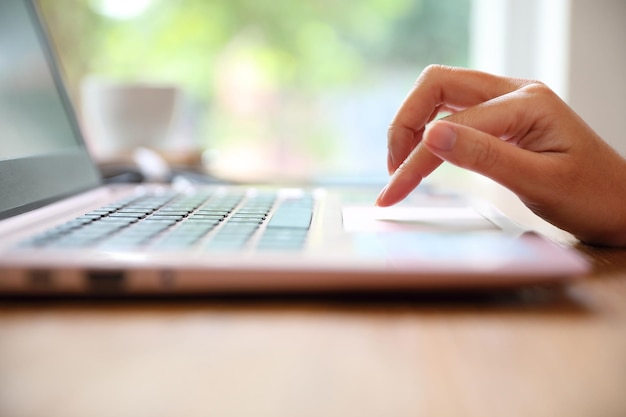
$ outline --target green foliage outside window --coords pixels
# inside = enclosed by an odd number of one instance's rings
[[[78,100],[81,80],[89,74],[125,81],[174,83],[182,88],[200,114],[196,140],[201,148],[212,148],[217,154],[242,147],[270,149],[268,167],[271,175],[286,153],[313,170],[369,171],[370,162],[380,155],[371,155],[373,145],[377,153],[386,146],[384,134],[388,120],[381,119],[392,114],[422,68],[431,63],[467,65],[470,0],[134,0],[39,0],[62,62],[72,95]],[[380,117],[372,134],[380,137],[363,138],[358,126],[360,97],[370,102],[365,118],[376,111],[370,100],[379,95]],[[228,87],[233,83],[252,103],[242,111],[228,104]],[[134,16],[116,17],[106,10],[124,3],[144,7]],[[337,121],[341,114],[352,114],[351,118]]]

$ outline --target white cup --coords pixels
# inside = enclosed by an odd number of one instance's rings
[[[165,151],[172,146],[171,140],[178,116],[180,104],[180,90],[177,86],[142,83],[127,83],[113,82],[97,78],[86,78],[82,84],[81,93],[83,126],[89,148],[96,160],[109,161],[126,157],[139,147],[147,148],[157,151]]]

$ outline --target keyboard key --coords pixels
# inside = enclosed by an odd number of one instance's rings
[[[271,217],[267,226],[269,229],[274,228],[286,228],[309,229],[312,217],[312,209],[307,207],[296,207],[280,206],[274,213],[272,217]]]
[[[260,250],[300,250],[305,245],[308,230],[302,229],[293,229],[277,228],[275,229],[269,229],[265,231],[260,240],[257,247]]]
[[[22,243],[19,247],[37,247],[70,248],[93,247],[103,250],[179,250],[193,246],[199,246],[208,251],[239,250],[247,247],[252,238],[262,231],[263,235],[255,239],[259,250],[298,250],[304,246],[312,215],[313,199],[309,197],[282,200],[269,218],[278,198],[276,193],[263,193],[252,195],[238,194],[212,195],[208,193],[178,195],[169,193],[163,195],[126,198],[91,211],[50,229]],[[268,227],[261,227],[266,222]]]

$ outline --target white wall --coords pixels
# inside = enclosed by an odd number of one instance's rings
[[[571,0],[571,32],[569,65],[568,102],[601,136],[626,156],[626,0]]]
[[[564,99],[607,141],[626,156],[626,0],[474,0],[471,67],[499,74],[537,79],[546,83]]]
[[[473,6],[470,60],[473,68],[498,74],[540,80],[547,84],[563,98],[567,100],[569,46],[570,0],[474,0]]]

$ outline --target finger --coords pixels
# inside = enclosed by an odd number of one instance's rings
[[[537,185],[544,182],[542,178],[537,176],[545,172],[545,165],[548,161],[546,155],[521,148],[492,135],[470,127],[446,121],[439,121],[430,125],[424,135],[423,147],[444,160],[458,166],[484,175],[503,185],[519,195],[526,196],[541,190],[536,190]]]
[[[443,120],[431,123],[425,132],[431,132],[432,126],[446,121],[484,132],[490,137],[496,137],[499,145],[509,146],[511,151],[515,148],[501,139],[505,139],[534,152],[562,152],[561,143],[547,138],[548,127],[543,125],[546,119],[539,114],[552,114],[543,107],[550,104],[546,97],[557,97],[553,94],[546,96],[547,87],[540,85],[530,85],[513,92],[482,103],[451,115]],[[394,204],[406,197],[415,187],[441,163],[443,156],[420,143],[397,169],[391,178],[388,185],[378,198],[376,204],[386,206]],[[481,161],[488,165],[492,154],[483,155],[477,149],[474,153],[460,156],[458,160],[449,161],[492,177],[494,173],[486,172],[488,168],[477,165]],[[526,176],[545,171],[533,170],[529,166],[516,173],[525,172]],[[474,164],[462,158],[472,158],[479,158]],[[487,146],[481,148],[481,152],[490,152],[491,148]],[[511,170],[510,165],[504,164],[505,169]],[[498,177],[497,181],[506,181],[506,179]],[[507,183],[509,187],[515,186]]]
[[[400,153],[404,155],[409,155],[411,152],[417,145],[421,139],[416,139],[422,137],[423,132],[423,128],[418,131],[408,128],[395,131],[390,126],[389,134],[396,134],[396,147],[402,147],[403,149]],[[436,107],[428,118],[427,123],[433,120],[442,112],[454,112],[455,110],[443,104]],[[388,153],[387,160],[387,165],[389,174],[392,175],[403,161],[396,163],[391,153]]]
[[[436,114],[436,110],[442,107],[449,109],[463,109],[508,93],[517,89],[523,84],[524,80],[500,77],[473,70],[440,66],[431,66],[422,72],[413,89],[399,109],[390,126],[388,133],[388,168],[390,172],[394,172],[421,140],[424,127]]]
[[[423,179],[429,175],[443,162],[441,158],[434,154],[421,143],[409,154],[406,159],[394,172],[387,186],[382,190],[377,199],[375,204],[382,207],[390,206],[402,200],[414,189],[418,186]]]
[[[540,84],[531,84],[520,89],[453,114],[443,120],[431,123],[423,134],[425,137],[432,134],[434,126],[443,123],[452,123],[482,132],[491,138],[496,137],[498,150],[501,145],[507,146],[506,151],[515,151],[515,147],[503,140],[507,140],[530,151],[539,152],[564,152],[562,142],[552,140],[548,134],[549,128],[542,114],[553,114],[545,106],[551,107],[551,99],[558,99],[548,88]],[[544,171],[534,168],[531,164],[543,159],[538,157],[532,158],[528,161],[516,159],[507,164],[497,165],[506,170],[499,175],[488,170],[491,158],[501,153],[491,154],[492,148],[490,142],[485,142],[483,147],[471,153],[447,156],[422,143],[413,150],[392,176],[387,187],[377,200],[378,205],[385,206],[394,204],[406,197],[416,186],[440,164],[442,159],[491,177],[497,181],[519,193],[527,194],[529,190],[520,187],[534,182],[528,181],[529,175]],[[514,184],[507,181],[513,166],[520,169],[516,174],[523,172],[527,181]],[[523,155],[532,156],[533,152],[528,152]]]
[[[522,88],[476,105],[448,116],[441,120],[470,127],[515,144],[522,148],[538,152],[563,152],[567,147],[567,142],[548,133],[554,130],[555,115],[564,104],[558,96],[543,84],[532,82]]]

